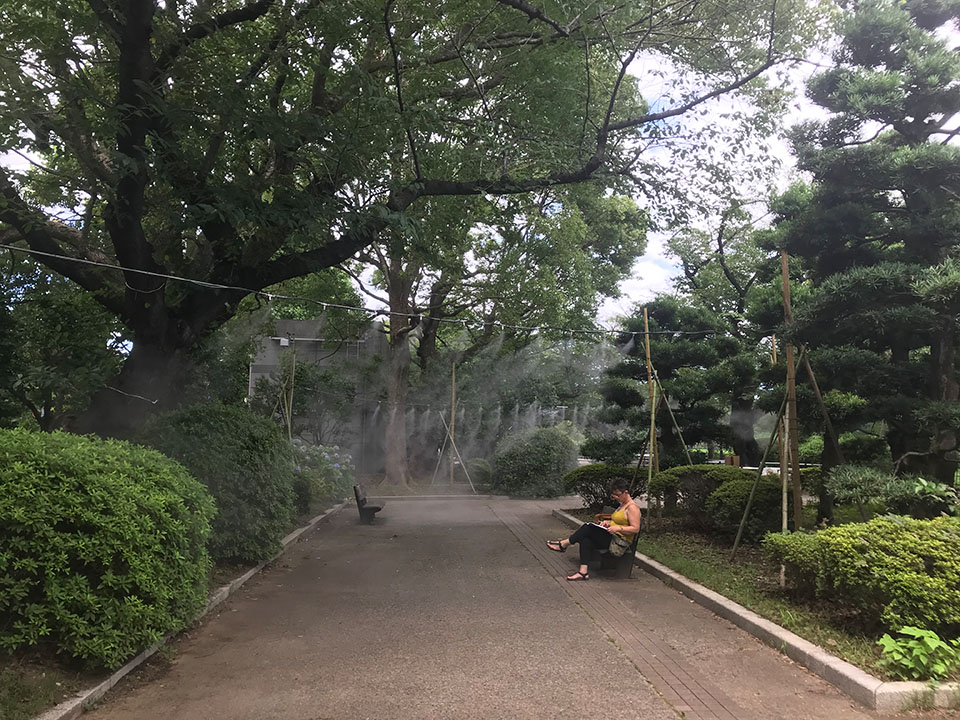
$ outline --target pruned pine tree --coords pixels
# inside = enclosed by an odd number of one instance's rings
[[[809,303],[799,307],[795,341],[809,343],[826,387],[855,392],[868,401],[873,419],[886,421],[893,461],[901,471],[916,471],[950,481],[955,469],[958,431],[956,355],[960,281],[956,259],[960,250],[960,148],[952,141],[960,131],[955,118],[960,110],[960,58],[945,38],[960,16],[960,2],[868,0],[847,10],[841,43],[835,54],[835,67],[812,78],[808,90],[810,97],[830,113],[826,120],[806,123],[795,129],[794,144],[800,168],[813,176],[812,186],[796,186],[777,201],[779,244],[804,261],[802,275],[816,287]]]

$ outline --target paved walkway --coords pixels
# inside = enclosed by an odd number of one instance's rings
[[[628,581],[594,575],[586,584],[562,580],[576,565],[576,555],[549,552],[543,541],[569,533],[549,512],[557,503],[486,498],[390,499],[376,526],[359,525],[350,506],[322,524],[181,641],[173,657],[120,684],[89,717],[98,720],[202,719],[220,717],[240,720],[349,718],[576,718],[623,713],[646,720],[706,719],[741,720],[845,720],[873,718],[834,688],[640,570]]]

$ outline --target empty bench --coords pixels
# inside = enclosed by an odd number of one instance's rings
[[[382,509],[382,505],[375,505],[369,504],[364,487],[357,483],[354,487],[356,501],[359,514],[361,521],[367,524],[372,524],[376,513]]]

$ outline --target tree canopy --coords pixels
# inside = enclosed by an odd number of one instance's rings
[[[32,163],[28,171],[0,168],[0,241],[31,247],[39,261],[85,288],[129,328],[133,346],[114,393],[99,394],[87,419],[90,429],[119,434],[142,410],[131,395],[158,394],[162,405],[174,402],[186,351],[232,315],[245,295],[343,262],[392,227],[405,227],[408,210],[428,198],[522,193],[596,178],[604,185],[655,183],[656,169],[670,164],[646,151],[670,135],[669,122],[725,93],[742,89],[763,105],[761,74],[796,51],[814,27],[807,3],[773,1],[760,12],[749,2],[634,3],[608,8],[580,2],[534,6],[520,0],[428,3],[352,0],[331,5],[310,0],[184,2],[152,0],[39,1],[0,8],[0,151],[18,151]],[[627,72],[636,59],[655,56],[676,70],[654,107]]]

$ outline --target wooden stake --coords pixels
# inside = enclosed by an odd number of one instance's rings
[[[777,422],[775,430],[777,434],[779,467],[779,473],[781,484],[781,531],[786,532],[788,528],[788,492],[787,463],[784,421]],[[784,588],[786,583],[785,574],[785,565],[781,562],[779,577],[779,586]],[[777,365],[777,353],[776,338],[775,333],[772,337],[772,356],[773,364]]]
[[[792,480],[794,507],[794,531],[800,530],[803,523],[801,477],[799,463],[799,446],[794,349],[791,343],[787,341],[785,350],[786,358],[787,405],[786,422],[788,433],[790,461],[792,470]],[[785,322],[789,326],[793,322],[790,298],[790,290],[787,252],[782,250],[781,255],[782,286]]]
[[[644,306],[645,347],[645,351],[648,374],[648,380],[649,400],[651,411],[651,428],[649,441],[650,453],[650,465],[653,472],[659,472],[658,451],[656,435],[655,416],[656,411],[655,404],[655,393],[652,369],[650,349],[648,315],[647,308]]]
[[[449,427],[449,433],[451,445],[449,456],[450,460],[450,483],[453,484],[454,480],[454,460],[455,416],[456,393],[455,388],[455,361],[452,365],[451,384],[451,419]]]

